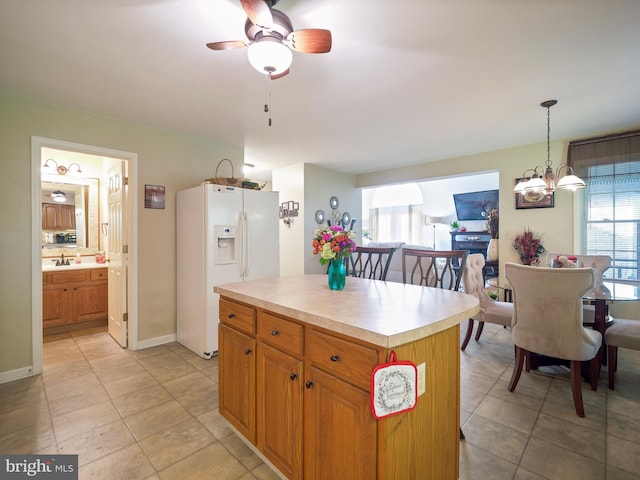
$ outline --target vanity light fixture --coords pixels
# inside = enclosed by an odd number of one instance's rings
[[[42,167],[42,171],[45,173],[50,173],[53,167],[48,163],[51,162],[55,165],[56,172],[60,175],[65,175],[71,171],[71,170],[75,165],[76,169],[75,173],[83,173],[79,164],[74,162],[67,167],[63,165],[58,165],[54,159],[47,159]]]
[[[560,164],[554,174],[550,157],[550,107],[557,105],[557,100],[548,100],[543,102],[539,105],[547,109],[547,159],[545,163],[544,172],[542,167],[538,166],[532,169],[525,170],[521,177],[521,179],[514,189],[515,193],[536,192],[543,192],[548,196],[554,193],[556,188],[574,191],[586,187],[585,182],[573,173],[573,169],[567,164]],[[527,172],[532,172],[531,176],[527,178]],[[561,178],[560,175],[564,169],[565,173]],[[557,185],[554,180],[559,177]]]

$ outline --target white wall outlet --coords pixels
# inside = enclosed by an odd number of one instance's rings
[[[417,366],[418,384],[418,396],[419,396],[425,393],[426,387],[426,366],[424,362]]]

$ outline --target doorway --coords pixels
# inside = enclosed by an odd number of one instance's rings
[[[115,162],[124,166],[129,181],[127,188],[127,201],[123,203],[124,207],[118,221],[119,225],[112,225],[112,231],[124,232],[127,238],[128,254],[124,256],[126,261],[122,262],[122,272],[125,276],[122,295],[116,295],[114,299],[125,298],[128,324],[128,332],[119,342],[125,341],[131,350],[137,350],[138,323],[137,312],[137,192],[136,182],[138,165],[137,154],[129,152],[38,137],[31,137],[32,193],[32,356],[33,374],[42,373],[42,353],[43,339],[42,306],[42,203],[41,166],[47,158],[43,158],[43,152],[60,151],[72,156],[92,156],[98,159],[106,173]],[[108,219],[101,216],[100,223],[108,223]],[[112,292],[109,292],[109,304],[113,301]]]

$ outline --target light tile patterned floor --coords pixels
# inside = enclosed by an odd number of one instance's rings
[[[233,433],[217,412],[217,360],[205,361],[176,343],[135,352],[121,349],[102,329],[96,329],[46,338],[43,375],[0,385],[0,453],[78,453],[81,479],[190,479],[241,480],[278,478]],[[515,393],[509,393],[506,388],[513,366],[510,330],[487,324],[480,342],[471,341],[466,352],[461,352],[462,397],[461,416],[466,440],[461,442],[461,480],[538,479],[640,479],[640,354],[621,349],[615,392],[608,391],[604,369],[597,393],[584,386],[586,418],[575,416],[566,368],[551,368],[523,375]]]

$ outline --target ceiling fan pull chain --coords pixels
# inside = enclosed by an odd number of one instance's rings
[[[268,113],[268,125],[270,128],[272,124],[271,113],[271,94],[269,90],[269,83],[271,80],[271,72],[268,72],[268,75],[265,76],[265,102],[264,109],[265,113]]]

